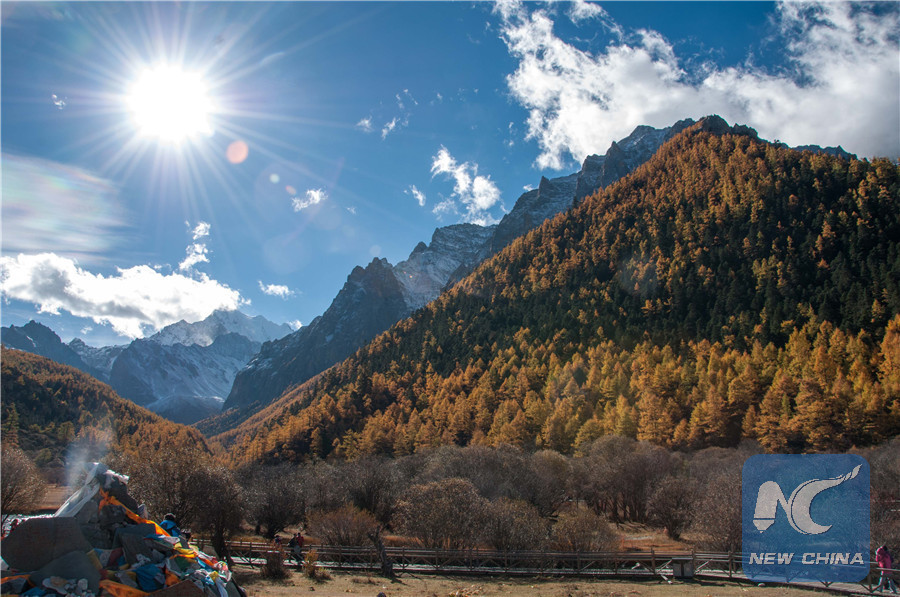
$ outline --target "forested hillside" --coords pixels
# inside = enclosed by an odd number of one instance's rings
[[[120,397],[108,386],[74,368],[34,354],[4,348],[2,352],[2,437],[5,445],[17,445],[50,475],[77,460],[98,460],[108,452],[120,456],[135,455],[146,459],[162,448],[197,447],[208,453],[204,438],[197,430],[170,422]]]
[[[398,324],[348,360],[289,393],[237,429],[217,437],[238,460],[299,460],[311,455],[406,454],[423,445],[479,443],[545,447],[567,453],[604,434],[621,434],[676,448],[735,445],[743,438],[757,438],[768,451],[832,450],[877,442],[900,433],[900,169],[887,160],[857,161],[792,150],[757,139],[754,131],[711,117],[674,138],[639,170],[518,240],[439,299]]]

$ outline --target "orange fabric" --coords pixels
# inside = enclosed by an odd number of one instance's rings
[[[115,597],[143,597],[150,594],[128,586],[127,585],[108,580],[101,580],[99,584],[102,592],[104,591]]]
[[[181,582],[181,579],[175,574],[169,570],[165,568],[166,586],[168,587]]]
[[[156,534],[170,536],[170,534],[163,529],[158,524],[153,521],[145,519],[134,513],[113,496],[101,489],[100,492],[102,498],[99,507],[101,509],[108,505],[121,506],[123,509],[127,517],[138,524],[152,524],[155,528]]]

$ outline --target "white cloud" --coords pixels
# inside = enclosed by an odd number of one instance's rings
[[[193,240],[198,240],[205,237],[209,236],[210,232],[210,224],[201,220],[192,231],[192,236]]]
[[[378,120],[385,119],[383,124],[380,130],[381,138],[384,139],[390,134],[400,129],[409,125],[409,120],[412,113],[411,107],[415,107],[420,104],[413,96],[408,89],[403,89],[402,91],[395,94],[396,109],[390,108],[386,108],[383,104],[380,109],[376,110]],[[370,133],[375,131],[375,116],[371,115],[360,120],[356,126],[365,132]]]
[[[470,162],[458,163],[443,145],[433,159],[431,170],[433,176],[440,174],[449,175],[454,181],[454,189],[453,196],[459,199],[466,208],[465,221],[482,225],[489,225],[497,222],[487,211],[500,202],[500,191],[493,181],[489,177],[478,175],[478,165]],[[446,200],[435,208],[434,213],[451,213]]]
[[[432,209],[432,213],[442,220],[444,216],[455,215],[459,214],[455,200],[451,198],[447,198],[440,202]]]
[[[202,242],[194,242],[186,247],[186,256],[184,260],[178,264],[179,270],[189,272],[196,264],[209,262],[208,251],[206,244]],[[201,220],[192,230],[190,222],[185,222],[188,229],[191,230],[192,240],[197,241],[210,236],[210,224]]]
[[[500,2],[494,10],[502,16],[502,35],[512,56],[519,60],[517,70],[506,78],[513,97],[529,111],[527,139],[537,140],[541,152],[536,161],[538,167],[561,169],[571,160],[579,162],[587,155],[604,151],[612,141],[626,136],[638,125],[667,126],[685,117],[698,118],[715,112],[731,122],[751,125],[765,138],[796,144],[839,145],[862,155],[900,156],[900,66],[897,36],[900,11],[895,3],[870,4],[789,2],[777,5],[777,25],[788,49],[786,72],[772,74],[748,64],[722,69],[708,63],[689,73],[669,41],[655,31],[641,30],[595,54],[584,52],[554,35],[553,22],[545,10],[529,11],[519,2]]]
[[[369,116],[360,120],[356,125],[356,127],[362,130],[367,133],[370,133],[374,131],[373,121],[371,116]]]
[[[272,284],[265,284],[261,281],[258,281],[260,290],[265,294],[271,296],[276,296],[285,299],[289,298],[296,293],[284,285]]]
[[[385,139],[389,133],[393,131],[398,125],[400,123],[399,119],[395,117],[384,125],[381,132],[382,139]]]
[[[179,270],[184,271],[189,271],[196,265],[200,263],[209,263],[208,250],[205,244],[201,243],[192,243],[187,247],[185,259],[179,263]]]
[[[426,202],[426,198],[425,194],[418,189],[415,185],[411,185],[407,191],[404,191],[408,194],[411,194],[416,200],[419,206],[425,207],[424,206]]]
[[[599,17],[606,16],[606,11],[598,5],[584,0],[576,0],[570,3],[569,8],[568,15],[573,22],[577,23]]]
[[[297,330],[304,326],[300,320],[293,320],[286,323],[294,330]]]
[[[310,189],[305,192],[305,199],[301,199],[297,197],[292,198],[292,205],[295,212],[298,212],[308,207],[318,204],[327,199],[328,196],[325,190],[321,189]]]
[[[105,276],[91,273],[80,267],[74,260],[51,253],[32,255],[20,254],[16,257],[0,257],[0,288],[6,298],[32,302],[43,313],[57,314],[63,309],[75,316],[90,318],[97,324],[110,324],[117,333],[133,338],[137,338],[183,319],[187,321],[199,321],[218,309],[233,310],[247,303],[238,292],[202,274],[193,278],[175,273],[165,275],[146,265],[139,265],[125,269],[117,268],[117,275]]]

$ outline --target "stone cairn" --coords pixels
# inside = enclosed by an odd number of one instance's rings
[[[171,536],[156,523],[146,518],[146,512],[127,493],[128,478],[107,469],[103,464],[94,463],[83,486],[67,500],[52,517],[25,519],[0,543],[2,562],[2,582],[0,593],[37,597],[143,597],[151,594],[155,597],[247,597],[234,580],[226,564],[190,546],[182,539]]]

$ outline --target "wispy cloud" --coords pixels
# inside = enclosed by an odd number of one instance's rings
[[[92,273],[80,267],[74,260],[51,253],[32,255],[20,254],[16,257],[0,257],[0,288],[6,298],[27,301],[36,305],[40,312],[56,314],[63,310],[75,316],[90,318],[97,324],[109,324],[118,333],[135,339],[182,319],[188,321],[199,321],[218,309],[233,310],[247,303],[238,292],[202,274],[191,277],[176,273],[164,274],[146,265],[140,265],[124,269],[118,267],[116,275],[106,276]]]
[[[288,321],[287,324],[295,331],[299,329],[304,326],[300,320],[294,320],[292,321]]]
[[[382,139],[385,139],[388,135],[391,132],[395,129],[400,121],[395,117],[384,125],[381,132]]]
[[[201,220],[194,228],[192,232],[192,236],[193,240],[198,240],[205,237],[209,236],[211,228],[210,224]],[[191,224],[185,223],[189,226]]]
[[[396,108],[381,106],[381,110],[375,110],[381,115],[377,118],[384,121],[380,128],[381,139],[385,139],[391,134],[400,129],[409,125],[409,120],[412,113],[412,108],[418,106],[418,102],[408,89],[403,89],[401,93],[396,93],[394,97]],[[356,127],[367,133],[376,131],[375,116],[371,114],[356,123]]]
[[[687,116],[696,118],[715,113],[730,121],[754,126],[763,137],[792,144],[842,145],[849,150],[867,156],[900,154],[900,64],[897,59],[900,6],[894,3],[786,2],[777,4],[777,33],[786,43],[789,69],[773,74],[753,65],[750,59],[745,65],[723,68],[705,63],[688,73],[688,63],[677,56],[673,45],[658,32],[642,29],[627,35],[618,29],[617,40],[595,55],[568,44],[554,34],[554,23],[548,11],[517,2],[499,2],[495,8],[502,21],[502,36],[511,55],[518,60],[517,70],[506,78],[513,98],[529,110],[526,138],[536,140],[541,150],[535,164],[542,168],[562,169],[571,160],[580,162],[586,155],[604,151],[613,140],[626,136],[638,125],[667,126]],[[618,26],[592,5],[576,4],[568,15],[575,20],[599,16],[614,34]]]
[[[362,130],[367,133],[370,133],[374,131],[373,119],[370,115],[369,117],[364,118],[357,122],[356,127]]]
[[[270,284],[265,284],[260,280],[258,282],[260,290],[266,295],[279,297],[283,299],[287,299],[295,295],[295,292],[291,290],[286,285]]]
[[[107,262],[109,254],[126,243],[129,217],[118,197],[118,188],[111,182],[83,169],[39,158],[2,153],[2,167],[2,250],[4,254],[51,252],[77,257],[82,263],[94,263]]]
[[[208,263],[209,261],[207,245],[203,242],[193,242],[186,249],[186,256],[184,260],[178,264],[179,270],[187,272],[191,270],[196,265],[200,263]],[[198,241],[209,236],[210,232],[210,224],[201,220],[193,229],[191,233],[193,241]],[[189,229],[191,228],[190,223],[185,222]]]
[[[189,271],[195,266],[201,263],[205,263],[209,262],[208,254],[208,250],[205,244],[201,243],[192,243],[187,247],[185,259],[179,263],[179,270],[184,271]]]
[[[305,192],[305,198],[293,197],[292,200],[292,205],[295,212],[298,212],[311,206],[318,204],[327,199],[328,196],[325,190],[320,188],[321,189],[310,189]]]
[[[410,187],[404,192],[413,196],[416,200],[419,206],[425,207],[426,202],[426,198],[425,194],[418,189],[415,185],[410,185]]]
[[[457,198],[465,207],[464,221],[485,225],[496,223],[495,219],[490,215],[489,210],[499,203],[501,194],[498,188],[489,176],[478,175],[478,165],[471,162],[458,163],[446,148],[442,146],[433,158],[431,170],[433,176],[440,174],[449,175],[454,181],[453,197]],[[449,213],[449,206],[442,206],[441,213]]]
[[[607,13],[600,5],[584,0],[575,0],[569,4],[568,16],[573,22],[578,23],[600,17],[607,17]]]

